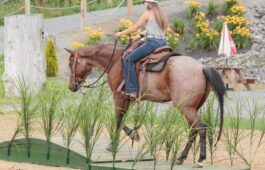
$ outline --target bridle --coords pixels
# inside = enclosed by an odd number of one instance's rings
[[[90,88],[96,88],[101,86],[105,84],[108,81],[104,81],[102,84],[94,86],[94,84],[96,84],[104,75],[107,71],[113,58],[117,44],[118,39],[116,39],[115,42],[113,51],[108,63],[103,72],[99,77],[97,80],[92,83],[88,85],[82,85],[82,83],[83,83],[90,72],[89,72],[85,75],[83,79],[79,80],[80,83],[81,81],[81,87]],[[72,81],[74,85],[79,85],[78,81],[77,83],[76,72],[76,64],[78,60],[78,55],[76,50],[74,57],[74,62],[72,67],[72,71],[73,73],[71,77]]]

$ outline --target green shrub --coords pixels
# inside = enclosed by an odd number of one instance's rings
[[[85,33],[87,36],[86,41],[85,39],[85,44],[88,45],[90,45],[99,44],[102,40],[104,36],[104,32],[100,29],[102,28],[95,29],[89,28],[91,27],[86,27],[85,29]]]
[[[214,28],[218,33],[221,33],[223,25],[223,22],[219,20],[215,23]]]
[[[188,17],[191,18],[195,15],[197,15],[195,14],[199,11],[199,7],[200,3],[196,0],[189,0],[188,3],[189,4],[188,7]]]
[[[58,60],[57,53],[55,48],[54,41],[51,39],[49,39],[47,43],[45,51],[46,65],[46,74],[48,77],[52,77],[56,76],[56,75],[58,71]]]
[[[207,13],[208,15],[215,16],[217,13],[218,6],[217,5],[215,2],[216,1],[211,0],[208,4]]]
[[[232,33],[232,37],[236,45],[236,47],[241,48],[246,48],[250,46],[251,45],[250,36],[250,30],[248,28],[244,27],[236,27],[236,29],[234,29]]]
[[[172,31],[167,31],[166,34],[166,40],[168,44],[173,50],[177,48],[179,44],[178,45],[179,38],[179,34]]]
[[[226,16],[227,15],[231,13],[231,9],[232,7],[240,2],[240,0],[226,0],[224,5],[223,6],[223,12]]]
[[[182,35],[183,33],[184,35],[185,28],[185,24],[184,20],[178,19],[174,19],[172,23],[173,30],[178,33]]]
[[[213,29],[211,28],[204,28],[202,32],[198,33],[196,33],[196,37],[198,41],[198,45],[203,49],[214,50],[212,49],[217,49],[218,47],[219,42],[220,38],[219,33]]]
[[[192,50],[196,48],[197,44],[196,39],[194,38],[190,38],[188,48],[186,49],[191,50]]]

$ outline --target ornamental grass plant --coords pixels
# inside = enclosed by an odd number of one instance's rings
[[[257,100],[257,96],[253,96],[250,98],[252,99],[247,101],[245,107],[243,108],[247,111],[247,115],[249,120],[249,126],[250,124],[249,130],[246,130],[245,134],[246,136],[244,140],[246,140],[249,145],[250,149],[246,150],[246,146],[245,145],[241,145],[241,142],[239,145],[236,149],[236,153],[239,158],[240,159],[244,162],[249,169],[252,169],[253,163],[255,159],[257,153],[263,151],[260,151],[260,147],[264,144],[263,140],[265,135],[265,107],[264,102],[261,102]],[[258,126],[258,121],[260,122],[261,126]]]
[[[165,120],[163,122],[165,127],[163,127],[162,134],[163,141],[162,143],[165,149],[167,160],[169,156],[170,158],[171,164],[170,169],[173,170],[173,169],[176,164],[177,159],[180,154],[180,149],[185,146],[184,145],[186,141],[187,137],[187,134],[189,134],[190,129],[188,125],[186,120],[181,113],[177,108],[172,107],[167,110],[168,111],[164,114],[164,118]]]
[[[219,127],[219,121],[218,116],[216,116],[219,111],[218,109],[215,109],[215,105],[216,97],[215,98],[214,94],[211,94],[208,99],[206,103],[207,104],[204,104],[200,111],[200,116],[202,121],[206,123],[207,136],[208,142],[208,150],[210,154],[211,165],[213,165],[214,161],[214,156],[217,150],[218,146],[216,147],[214,147],[214,143],[217,139],[217,133],[216,133]]]
[[[67,155],[66,164],[69,164],[70,162],[70,146],[77,131],[79,126],[78,117],[79,119],[80,111],[81,111],[85,101],[84,97],[79,105],[76,102],[67,100],[63,102],[63,107],[61,107],[61,110],[62,124],[60,127],[60,131],[64,141],[64,143],[67,149]]]
[[[50,157],[50,151],[51,139],[53,136],[58,130],[59,129],[62,122],[62,117],[60,117],[60,110],[62,98],[62,92],[58,90],[49,84],[45,86],[45,88],[38,95],[38,99],[40,107],[39,107],[38,111],[41,118],[41,124],[46,138],[47,148],[47,154],[46,158],[49,159]]]
[[[226,128],[224,128],[223,135],[223,142],[225,146],[225,148],[229,156],[230,164],[232,166],[234,165],[234,161],[236,158],[237,147],[238,147],[240,142],[246,137],[246,135],[243,130],[243,129],[240,128],[240,126],[243,120],[243,114],[242,116],[244,106],[246,103],[238,97],[237,97],[235,101],[235,106],[228,105],[226,109],[227,110],[226,113],[227,117],[225,121],[226,121]]]
[[[99,138],[102,133],[102,132],[104,125],[104,114],[107,109],[104,105],[106,102],[107,97],[106,94],[106,90],[104,86],[103,86],[98,90],[89,90],[84,96],[82,102],[82,106],[80,109],[80,115],[78,120],[79,126],[79,130],[81,133],[84,143],[84,148],[86,153],[88,166],[88,169],[91,169],[92,157],[95,145]]]
[[[106,107],[104,114],[104,123],[111,141],[107,149],[112,152],[112,168],[116,169],[115,168],[116,158],[118,152],[125,144],[126,143],[122,144],[121,142],[125,136],[123,137],[121,136],[121,132],[126,122],[128,122],[128,120],[129,118],[127,113],[123,115],[122,119],[120,122],[119,129],[117,126],[117,121],[116,113],[112,111],[116,110],[115,109],[113,106],[114,106],[110,99],[107,99],[104,105],[105,109]],[[129,111],[131,108],[132,107],[129,107]],[[107,96],[111,96],[110,94]],[[119,108],[115,108],[117,109]]]
[[[37,112],[38,106],[39,108],[39,103],[35,101],[35,96],[32,90],[32,85],[28,84],[28,83],[24,77],[22,76],[17,79],[17,83],[16,87],[18,91],[21,98],[21,109],[18,109],[15,107],[16,112],[18,116],[18,119],[16,128],[14,133],[10,141],[10,143],[8,149],[8,154],[10,154],[10,148],[13,142],[17,135],[17,134],[22,133],[20,134],[24,135],[25,139],[27,142],[27,156],[30,157],[30,137],[33,131],[34,122]]]
[[[164,142],[162,130],[160,130],[164,128],[161,128],[165,125],[161,115],[157,115],[157,109],[158,109],[157,105],[153,105],[155,104],[150,102],[148,111],[146,115],[145,121],[143,125],[143,130],[144,144],[147,148],[147,149],[154,160],[154,164],[153,169],[155,170],[157,165],[158,155],[159,157],[159,152],[163,146],[163,140]]]
[[[133,127],[135,127],[132,129],[137,131],[135,132],[139,132],[138,130],[142,127],[145,122],[147,113],[152,106],[150,102],[141,102],[139,103],[135,103],[135,107],[134,107],[131,109],[129,109],[129,112],[125,113],[129,115],[129,119]],[[145,143],[141,145],[140,145],[137,150],[136,156],[134,158],[133,165],[132,163],[132,168],[134,168],[137,163],[146,155],[150,152],[149,151],[147,148],[146,143]],[[134,142],[134,140],[131,141]],[[133,146],[133,143],[132,144]]]

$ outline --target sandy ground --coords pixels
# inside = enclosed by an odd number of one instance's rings
[[[0,117],[0,142],[7,141],[5,140],[10,140],[14,132],[16,126],[17,120],[16,114],[12,113],[8,113],[4,114],[1,114]],[[36,165],[25,163],[21,163],[2,161],[0,159],[0,170],[71,170],[70,168],[52,167],[48,166]],[[39,137],[43,138],[43,135],[40,135],[42,134],[37,132],[33,134],[35,137]]]
[[[0,114],[0,142],[8,140],[10,140],[16,126],[16,122],[17,118],[15,113],[7,113],[5,114]],[[45,166],[41,165],[36,165],[25,163],[19,163],[3,161],[0,161],[0,170],[71,170],[70,168],[54,167]],[[214,158],[214,165],[229,166],[230,166],[230,163],[228,155],[223,144],[223,142],[219,142],[218,148]],[[253,162],[253,170],[264,170],[265,168],[264,161],[263,163],[265,156],[265,144],[264,143],[259,149],[255,158]],[[249,143],[248,138],[245,138],[240,144],[243,148],[245,153],[249,153],[250,151],[250,147]],[[36,127],[37,130],[32,134],[34,137],[43,138],[43,134],[41,132],[40,128]],[[235,160],[234,165],[235,167],[246,168],[246,167],[243,162],[239,160]],[[191,151],[189,155],[189,156],[185,163],[192,163],[192,156]],[[165,159],[164,151],[160,153],[160,159]],[[207,160],[203,163],[207,164],[210,164],[210,157],[208,153],[208,157]],[[241,133],[245,133],[248,131],[245,131]],[[265,142],[265,139],[263,139],[263,142]],[[135,146],[136,148],[137,146],[137,142]],[[245,154],[248,155],[250,154]]]

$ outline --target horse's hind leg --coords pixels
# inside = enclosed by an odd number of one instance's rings
[[[199,132],[200,140],[200,156],[198,162],[200,163],[204,160],[206,159],[206,136],[207,130],[206,125],[205,123],[201,121],[200,124]]]
[[[189,134],[189,139],[186,145],[179,158],[177,159],[176,164],[181,165],[179,164],[183,164],[184,161],[187,157],[189,151],[194,141],[195,140],[198,133],[198,130],[196,128],[192,128]]]
[[[191,127],[191,130],[189,134],[189,138],[187,143],[185,147],[177,161],[176,164],[182,164],[187,157],[188,153],[198,134],[199,124],[199,119],[197,115],[197,110],[193,108],[184,108],[186,109],[182,109],[182,113],[185,117],[188,122],[190,127]]]
[[[182,164],[187,157],[188,153],[198,134],[199,134],[200,138],[200,142],[199,140],[200,146],[200,156],[198,160],[198,164],[194,167],[202,167],[201,162],[206,159],[206,127],[205,123],[201,122],[198,117],[196,109],[193,109],[189,108],[191,109],[186,109],[182,112],[191,127],[191,130],[189,134],[189,139],[184,149],[181,154],[176,163],[178,164]]]

